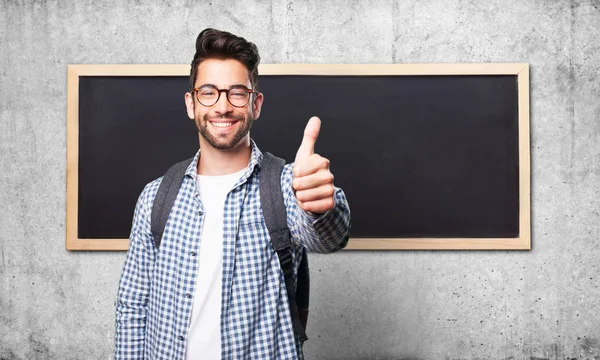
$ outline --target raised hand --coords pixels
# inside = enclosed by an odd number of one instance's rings
[[[314,153],[314,146],[319,134],[321,121],[318,117],[312,117],[305,128],[303,140],[297,152],[293,171],[294,175],[294,179],[292,184],[299,205],[303,210],[319,214],[324,213],[331,209],[335,206],[334,197],[335,189],[333,183],[334,177],[329,169],[330,160]]]

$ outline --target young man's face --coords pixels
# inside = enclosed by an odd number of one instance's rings
[[[230,92],[230,99],[237,105],[235,97],[239,102],[240,90],[244,87],[252,89],[247,68],[239,61],[232,59],[221,60],[215,59],[208,59],[203,61],[198,65],[197,76],[194,87],[202,89],[195,92],[187,93],[185,97],[188,116],[195,121],[200,134],[209,145],[217,149],[224,150],[234,149],[237,145],[249,143],[249,134],[253,121],[259,117],[263,99],[262,94],[249,94],[249,99],[246,105],[237,108],[228,101],[226,92],[220,91],[218,101],[211,105],[212,101],[202,101],[202,93],[208,97],[216,95],[215,89],[235,89]],[[198,98],[205,104],[199,103]]]

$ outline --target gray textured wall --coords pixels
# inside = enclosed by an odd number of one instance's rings
[[[153,2],[129,1],[1,1],[0,10],[0,359],[107,359],[112,355],[114,327],[114,301],[125,252],[66,252],[65,247],[66,89],[67,63],[190,63],[198,31],[208,26],[229,30],[257,43],[265,63],[528,62],[531,67],[532,218],[533,251],[466,251],[344,252],[329,256],[312,256],[313,285],[310,336],[305,353],[312,359],[600,359],[600,250],[599,241],[600,135],[600,2],[596,0],[567,1],[533,0],[343,1],[330,2],[312,1],[157,1]]]

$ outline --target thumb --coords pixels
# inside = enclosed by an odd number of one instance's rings
[[[319,118],[313,115],[310,119],[306,127],[304,132],[304,136],[301,144],[297,152],[295,162],[301,162],[308,159],[314,152],[314,146],[319,134],[320,130],[321,122]]]

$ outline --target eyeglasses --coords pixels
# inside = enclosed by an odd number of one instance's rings
[[[201,87],[193,89],[197,100],[202,105],[207,107],[212,106],[218,102],[222,91],[226,93],[226,97],[230,104],[236,107],[242,107],[247,105],[250,98],[250,94],[257,93],[256,91],[249,89],[244,86],[235,86],[229,89],[219,89],[212,85],[205,85]]]

